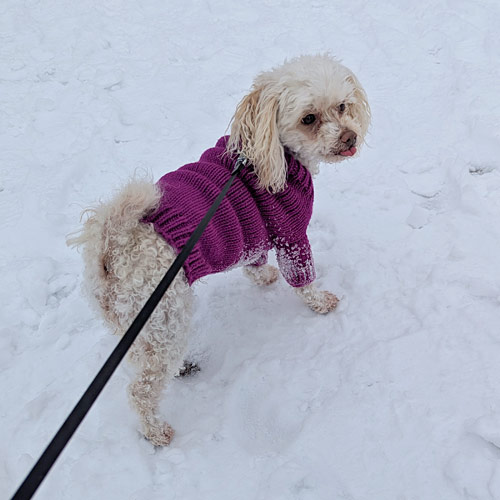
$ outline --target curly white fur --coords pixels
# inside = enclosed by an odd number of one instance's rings
[[[160,195],[154,183],[142,181],[133,181],[110,202],[86,211],[90,215],[78,236],[68,239],[69,245],[82,245],[85,264],[84,282],[86,290],[106,321],[116,333],[123,334],[162,278],[176,256],[175,251],[156,233],[151,225],[143,224],[140,219],[157,205]],[[178,373],[183,363],[186,347],[192,297],[192,292],[182,269],[166,293],[132,347],[128,358],[139,367],[137,378],[129,387],[130,400],[141,417],[143,434],[155,445],[168,445],[174,432],[167,423],[161,421],[158,416],[158,404],[164,384]]]
[[[353,73],[330,56],[300,56],[271,71],[263,73],[256,78],[251,93],[240,102],[233,119],[228,152],[243,152],[252,163],[261,186],[272,192],[278,192],[286,187],[286,172],[285,152],[290,152],[314,174],[320,162],[337,162],[346,158],[342,153],[355,154],[354,145],[362,145],[370,120],[370,112],[365,93]],[[133,180],[113,200],[86,211],[88,217],[80,234],[69,238],[68,244],[82,246],[85,265],[84,281],[86,289],[106,321],[116,333],[123,334],[176,257],[175,251],[155,231],[152,225],[141,222],[144,215],[156,207],[161,196],[155,185],[149,181]],[[172,438],[174,430],[158,416],[159,400],[163,386],[180,371],[184,358],[193,295],[182,269],[130,350],[130,359],[138,368],[137,378],[129,386],[130,399],[141,419],[143,433],[154,445],[168,445]],[[297,290],[298,294],[314,312],[326,313],[336,308],[338,300],[331,292],[317,290],[312,284]],[[266,264],[261,266],[245,266],[246,273],[257,285],[268,285],[277,279],[279,270]],[[304,123],[306,115],[314,115],[314,123]]]

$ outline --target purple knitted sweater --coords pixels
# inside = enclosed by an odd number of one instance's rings
[[[235,179],[229,191],[184,265],[185,274],[190,284],[207,275],[226,270],[237,265],[264,265],[267,261],[267,253],[271,248],[275,248],[279,269],[286,280],[292,287],[303,287],[315,279],[314,265],[306,230],[312,214],[313,186],[310,172],[291,156],[286,154],[288,166],[287,185],[284,191],[273,194],[259,187],[257,178],[251,167],[244,167]],[[153,225],[155,229],[179,253],[231,175],[238,156],[228,156],[225,152],[228,136],[220,138],[215,147],[204,152],[198,162],[189,164],[163,176],[157,183],[163,193],[159,207],[142,220]]]

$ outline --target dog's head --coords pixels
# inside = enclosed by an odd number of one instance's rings
[[[363,143],[370,121],[370,110],[365,93],[354,74],[346,67],[327,55],[302,56],[286,62],[282,66],[261,74],[255,79],[252,90],[239,104],[233,118],[228,150],[244,154],[253,164],[262,187],[274,192],[282,191],[286,185],[287,166],[285,159],[285,151],[290,153],[315,174],[319,162],[335,163],[357,154],[358,147]]]

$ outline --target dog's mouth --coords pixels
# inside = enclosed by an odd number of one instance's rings
[[[348,157],[355,155],[357,151],[357,147],[353,146],[347,150],[338,152],[337,154],[341,156]]]
[[[357,147],[353,146],[348,149],[342,150],[338,150],[332,149],[327,156],[330,160],[331,161],[340,160],[343,158],[351,157],[355,155],[357,151]]]

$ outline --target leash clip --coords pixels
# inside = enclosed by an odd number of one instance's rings
[[[242,154],[240,154],[234,167],[232,173],[232,175],[238,172],[241,168],[242,167],[246,166],[248,162],[248,159]]]

